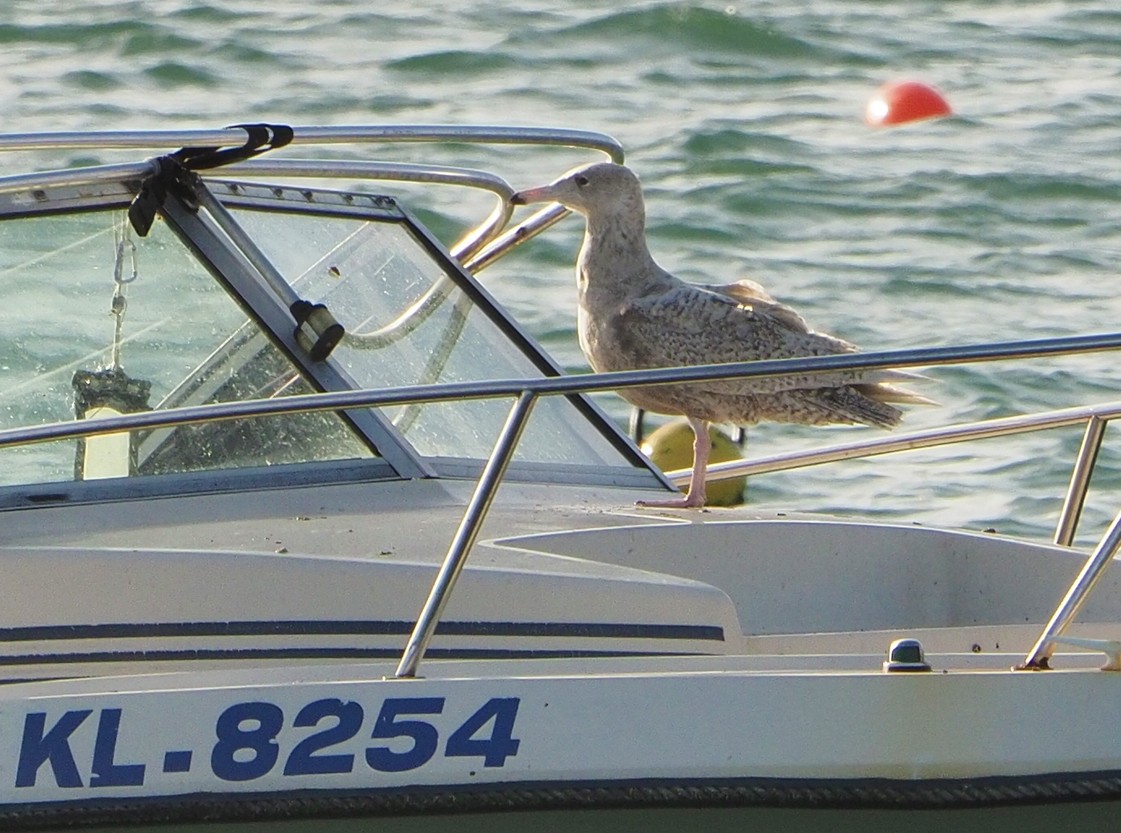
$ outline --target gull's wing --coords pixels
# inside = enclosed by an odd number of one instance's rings
[[[802,317],[766,294],[756,283],[744,282],[727,286],[709,287],[680,283],[665,291],[639,296],[623,305],[609,323],[617,343],[625,348],[627,365],[635,367],[669,367],[849,353],[857,350],[851,343],[810,329]],[[723,393],[759,393],[797,388],[868,384],[907,377],[890,371],[845,371],[829,373],[722,382],[694,383],[699,391],[717,384]]]

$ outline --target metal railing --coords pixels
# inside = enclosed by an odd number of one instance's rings
[[[488,216],[449,248],[470,272],[480,271],[514,246],[532,238],[571,212],[559,204],[546,206],[496,240],[511,218],[513,209],[508,200],[515,190],[501,178],[486,171],[429,164],[396,163],[364,160],[323,160],[279,158],[270,153],[267,157],[226,165],[220,170],[250,177],[347,178],[452,185],[491,191],[497,200]],[[591,131],[555,128],[422,125],[369,125],[365,126],[295,126],[290,146],[354,145],[408,143],[502,144],[590,149],[622,164],[625,155],[620,143],[608,135]],[[145,149],[171,152],[181,147],[235,147],[244,144],[250,133],[240,126],[214,130],[103,131],[0,134],[0,152],[69,149],[106,150]],[[154,161],[144,161],[47,171],[0,177],[0,193],[97,182],[141,180],[155,172]]]
[[[930,366],[1087,353],[1121,348],[1121,333],[1106,334],[952,347],[927,348],[571,376],[428,385],[380,390],[356,390],[297,395],[274,399],[218,403],[0,430],[0,448],[134,430],[274,415],[471,399],[511,398],[515,400],[460,523],[398,666],[397,677],[414,677],[444,607],[482,525],[537,397],[706,380],[778,378],[788,376],[922,365]],[[1073,534],[1106,422],[1121,415],[1121,402],[927,430],[881,440],[872,440],[738,464],[719,464],[718,476],[761,473],[832,461],[1085,423],[1087,427],[1075,464],[1057,538]],[[1121,544],[1121,513],[1065,596],[1024,667],[1044,667],[1054,642],[1077,613]]]
[[[1069,546],[1073,540],[1107,422],[1121,417],[1121,402],[1075,407],[935,428],[799,451],[709,465],[707,480],[716,481],[795,469],[898,452],[1028,433],[1086,423],[1086,429],[1073,469],[1070,483],[1053,539],[1056,544]],[[686,485],[690,478],[690,470],[667,471],[667,476],[677,485]]]
[[[622,160],[623,148],[614,138],[602,133],[580,129],[462,125],[354,125],[324,126],[294,126],[290,146],[341,144],[414,143],[470,143],[566,146],[600,151],[618,161]],[[250,136],[244,127],[232,126],[215,129],[130,130],[116,131],[62,131],[0,134],[0,152],[58,149],[158,149],[170,151],[182,147],[234,147],[242,145]]]
[[[222,402],[79,421],[64,421],[0,430],[0,448],[132,430],[175,426],[183,424],[297,413],[450,401],[515,397],[527,392],[536,396],[569,395],[656,385],[718,380],[775,378],[906,367],[951,365],[1030,358],[1066,356],[1121,349],[1121,332],[959,346],[919,348],[639,370],[533,378],[460,382],[369,390],[365,389],[303,394],[274,399]],[[953,432],[953,426],[941,430]]]

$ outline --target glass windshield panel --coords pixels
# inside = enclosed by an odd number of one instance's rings
[[[235,209],[235,217],[302,297],[326,304],[347,333],[332,355],[360,387],[377,388],[424,384],[541,377],[541,371],[493,318],[466,293],[404,223]],[[507,400],[466,400],[386,409],[395,426],[422,456],[487,458],[513,401]],[[618,451],[569,400],[558,396],[539,399],[514,458],[531,462],[628,465]]]
[[[159,221],[145,238],[136,237],[124,222],[124,211],[36,216],[0,222],[0,280],[5,291],[0,338],[0,427],[8,428],[179,405],[288,395],[312,391],[306,382],[293,374],[289,362],[187,248]],[[372,452],[337,414],[306,414],[232,423],[187,426],[130,436],[111,436],[0,449],[0,485],[84,479],[372,456]]]

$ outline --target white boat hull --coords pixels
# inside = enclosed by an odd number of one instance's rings
[[[914,673],[791,671],[768,669],[767,659],[700,658],[688,660],[522,661],[516,663],[431,664],[428,679],[389,680],[390,668],[347,666],[293,674],[292,668],[11,685],[0,699],[0,818],[13,825],[29,818],[92,821],[100,817],[177,820],[396,815],[607,808],[736,808],[962,811],[1012,804],[1121,800],[1116,735],[1108,729],[1121,723],[1120,676],[1095,670],[1030,673],[994,670]]]

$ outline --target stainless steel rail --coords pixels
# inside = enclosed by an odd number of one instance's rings
[[[103,165],[91,167],[44,171],[0,177],[0,193],[41,190],[52,187],[101,183],[113,183],[131,180],[139,181],[157,172],[158,168],[153,160]]]
[[[292,146],[305,145],[391,143],[407,142],[554,145],[595,150],[608,155],[613,161],[622,162],[624,154],[620,143],[608,135],[592,131],[555,128],[427,125],[353,125],[349,126],[293,126]],[[160,149],[168,151],[183,147],[229,147],[242,145],[248,138],[248,131],[238,126],[216,129],[121,131],[72,131],[0,134],[0,152],[54,149]]]
[[[496,204],[487,217],[450,247],[450,253],[459,260],[469,258],[499,233],[509,221],[514,210],[508,201],[515,191],[504,179],[486,171],[438,165],[368,161],[289,159],[262,158],[225,166],[221,172],[240,176],[263,177],[326,178],[351,177],[370,180],[408,182],[431,185],[453,185],[490,191],[496,195]]]
[[[489,191],[495,195],[495,205],[483,220],[467,230],[459,240],[449,246],[449,252],[471,272],[477,272],[503,255],[512,247],[530,239],[571,212],[557,205],[545,208],[496,241],[512,217],[513,209],[509,202],[514,187],[501,178],[480,170],[444,166],[366,161],[287,159],[265,159],[231,164],[220,169],[220,174],[242,177],[326,178],[351,177],[359,179],[459,186]],[[56,187],[143,180],[158,170],[154,161],[149,161],[47,171],[0,177],[0,193],[34,192]]]
[[[553,204],[540,209],[518,225],[508,230],[484,246],[471,257],[463,261],[464,268],[473,273],[477,273],[507,253],[510,249],[531,239],[551,227],[572,212],[561,204]]]
[[[68,421],[0,430],[0,448],[19,444],[43,442],[138,429],[169,427],[190,423],[294,413],[468,399],[515,397],[527,391],[539,395],[564,395],[661,384],[728,379],[754,379],[844,371],[927,365],[932,366],[1087,353],[1121,349],[1121,333],[1103,334],[949,347],[921,348],[812,357],[524,379],[448,383],[376,390],[356,390],[297,395],[273,399],[217,403],[78,421]]]
[[[436,579],[419,615],[395,674],[399,678],[415,677],[417,669],[456,581],[464,565],[522,434],[536,397],[527,391],[521,394],[514,404],[482,473]]]
[[[261,400],[221,403],[0,430],[0,447],[191,423],[293,413],[465,399],[513,397],[517,400],[501,432],[419,617],[397,670],[398,677],[414,677],[426,647],[485,517],[537,397],[674,382],[737,378],[762,378],[846,370],[960,363],[1075,354],[1121,348],[1121,333],[941,348],[926,348],[858,354],[518,380],[415,386],[408,388],[328,392]],[[1087,428],[1068,493],[1068,504],[1076,500],[1080,508],[1105,421],[1121,416],[1121,402],[929,430],[898,437],[754,462],[737,468],[735,473],[771,471],[803,465],[1087,422]],[[1044,667],[1054,641],[1072,620],[1121,545],[1121,513],[1060,604],[1023,667]],[[1077,520],[1077,512],[1065,506],[1063,516]]]
[[[1074,620],[1121,546],[1121,511],[1114,519],[1107,531],[1062,599],[1038,640],[1028,654],[1021,668],[1025,670],[1041,670],[1047,668],[1049,659],[1055,647],[1055,641]]]
[[[1099,452],[1108,420],[1116,418],[1119,414],[1117,410],[1092,413],[1087,419],[1083,439],[1073,468],[1070,482],[1057,525],[1054,540],[1056,544],[1068,546],[1072,543],[1085,500],[1094,466]]]
[[[1088,488],[1093,466],[1108,422],[1121,416],[1121,403],[1107,403],[954,425],[794,452],[715,464],[709,467],[706,479],[716,481],[800,468],[903,451],[1020,434],[1086,423],[1086,428],[1053,540],[1057,544],[1069,546],[1072,542]],[[667,476],[678,486],[689,483],[690,469],[667,472]]]
[[[457,185],[491,190],[498,201],[488,216],[450,247],[451,253],[471,271],[480,271],[515,245],[534,236],[570,213],[561,206],[546,206],[497,244],[480,253],[502,230],[513,215],[508,200],[514,189],[498,176],[482,171],[433,165],[352,160],[313,160],[270,157],[250,160],[222,168],[245,176],[328,177],[351,176],[366,179]],[[364,126],[294,127],[293,146],[354,144],[437,143],[512,144],[577,148],[599,152],[621,164],[625,154],[619,142],[608,135],[591,131],[550,128],[423,125],[368,125]],[[245,142],[249,133],[242,127],[210,130],[108,131],[0,134],[0,152],[58,149],[142,149],[171,151],[181,147],[236,146]],[[142,179],[155,170],[152,161],[47,171],[0,178],[0,193],[96,182]]]

